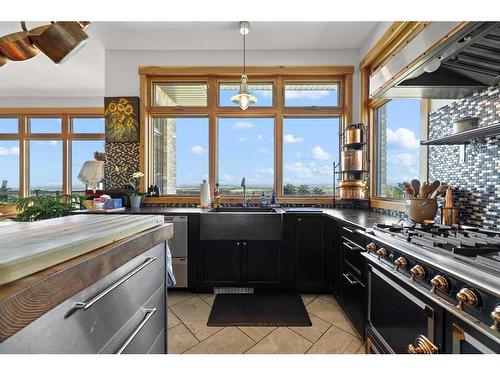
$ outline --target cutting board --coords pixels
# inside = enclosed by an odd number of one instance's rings
[[[5,226],[0,226],[0,285],[13,281],[109,244],[119,240],[159,225],[164,222],[163,216],[149,215],[96,215],[77,215],[35,222],[21,222]]]

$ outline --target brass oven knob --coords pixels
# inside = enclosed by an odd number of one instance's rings
[[[438,349],[428,338],[423,335],[419,335],[415,340],[415,345],[412,344],[408,345],[407,352],[410,354],[436,354],[438,353]]]
[[[375,252],[376,250],[376,244],[372,242],[373,243],[368,244],[366,247],[368,253]]]
[[[438,274],[432,278],[430,282],[432,286],[431,291],[431,292],[436,293],[436,289],[438,289],[446,293],[449,289],[449,284],[447,279],[442,275]]]
[[[423,279],[425,276],[425,270],[422,266],[418,265],[416,265],[410,269],[411,276],[411,280],[414,281],[418,278]]]
[[[376,251],[376,252],[378,256],[379,261],[382,258],[387,258],[388,254],[386,249],[385,248],[381,248]]]
[[[458,301],[458,305],[456,307],[459,309],[463,310],[464,304],[473,307],[477,306],[478,302],[478,298],[477,296],[471,289],[467,288],[463,288],[457,293],[456,297]]]
[[[500,305],[497,305],[495,309],[491,313],[491,317],[493,320],[493,324],[490,328],[496,331],[498,331],[500,328]]]
[[[398,257],[394,262],[395,266],[395,270],[398,271],[401,267],[401,269],[405,269],[406,268],[408,264],[406,259],[403,257]]]

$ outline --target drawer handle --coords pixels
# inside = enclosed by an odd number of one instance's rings
[[[343,273],[343,277],[352,285],[362,284],[357,280],[350,274]]]
[[[353,230],[350,229],[346,227],[342,227],[344,230],[350,233],[354,233]]]
[[[143,319],[139,325],[132,333],[116,353],[117,354],[122,354],[122,353],[128,346],[137,335],[140,331],[155,313],[157,309],[155,308],[151,308],[153,309],[146,309],[146,314]]]
[[[65,315],[65,319],[72,314],[77,310],[86,310],[91,307],[91,306],[109,293],[130,278],[156,260],[156,257],[147,257],[143,263],[137,267],[109,286],[91,299],[85,302],[77,302],[73,308]]]
[[[352,246],[348,243],[347,242],[343,242],[343,245],[348,248],[348,249],[352,251],[356,251],[357,249]]]

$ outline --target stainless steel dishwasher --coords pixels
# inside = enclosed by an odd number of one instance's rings
[[[176,279],[176,285],[172,288],[184,288],[188,287],[188,216],[165,216],[164,218],[165,222],[172,223],[174,224],[174,236],[168,242],[172,257],[172,263],[174,275]]]

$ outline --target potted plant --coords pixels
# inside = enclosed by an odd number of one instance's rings
[[[131,208],[139,208],[141,204],[141,200],[143,193],[139,192],[140,180],[144,175],[142,172],[138,171],[138,172],[133,173],[131,179],[129,180],[129,184],[130,194],[129,192],[130,204]]]

